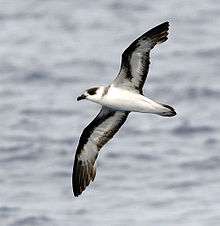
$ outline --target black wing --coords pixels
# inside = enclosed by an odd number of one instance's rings
[[[122,56],[120,72],[116,78],[113,82],[113,86],[123,87],[142,94],[142,90],[148,73],[150,61],[150,50],[154,48],[155,45],[164,42],[168,39],[168,35],[169,23],[165,22],[148,31],[141,36],[137,39],[123,52]]]
[[[123,124],[127,118],[129,112],[115,111],[105,107],[104,106],[96,117],[84,130],[80,138],[78,146],[76,151],[73,169],[72,180],[72,184],[74,196],[77,196],[81,194],[89,184],[91,180],[93,181],[95,177],[96,171],[95,163],[98,153],[102,146],[110,140],[120,128]]]

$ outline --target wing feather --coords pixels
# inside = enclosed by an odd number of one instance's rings
[[[115,111],[105,107],[104,106],[96,117],[84,130],[80,138],[78,146],[76,151],[73,169],[72,180],[73,193],[76,196],[80,195],[94,178],[95,178],[96,172],[95,162],[99,152],[103,145],[109,141],[121,127],[127,118],[129,112],[119,111]]]
[[[165,22],[148,31],[138,38],[124,51],[122,55],[121,66],[119,73],[115,80],[113,81],[113,85],[122,87],[142,94],[142,89],[144,85],[149,69],[150,59],[150,50],[154,48],[155,45],[166,41],[168,36],[169,22]]]

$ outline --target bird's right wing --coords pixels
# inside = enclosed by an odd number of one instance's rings
[[[119,87],[127,89],[132,91],[137,92],[142,94],[142,90],[148,73],[150,61],[150,50],[153,49],[156,44],[164,42],[168,39],[167,36],[168,35],[169,23],[165,22],[148,31],[134,41],[122,54],[121,67],[118,75],[113,82],[113,85]]]
[[[91,180],[93,181],[95,177],[96,172],[95,163],[98,153],[102,146],[110,140],[120,128],[123,124],[127,118],[129,112],[121,111],[115,111],[106,107],[102,107],[101,111],[99,113],[96,117],[84,130],[80,138],[78,146],[76,151],[73,169],[72,179],[72,183],[73,191],[74,195],[77,196],[81,194],[89,184]]]

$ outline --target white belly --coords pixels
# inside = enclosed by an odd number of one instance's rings
[[[147,98],[137,93],[122,89],[113,87],[111,87],[106,95],[103,96],[99,103],[105,106],[112,108],[116,110],[131,111],[139,112],[152,113],[156,113],[160,112],[165,109],[162,105]]]

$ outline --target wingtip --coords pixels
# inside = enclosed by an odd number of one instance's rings
[[[75,193],[73,192],[73,196],[76,197],[77,197],[81,194]]]
[[[169,28],[169,22],[167,21],[165,22],[164,22],[154,27],[147,32],[145,34],[149,36],[154,36],[162,32],[168,32]]]
[[[82,192],[78,192],[73,190],[73,196],[76,197],[77,197],[82,194]]]
[[[166,21],[165,23],[168,28],[169,28],[170,24],[169,21]]]
[[[166,21],[162,23],[157,26],[163,25],[168,26],[170,25],[169,22],[169,21]]]
[[[156,26],[155,28],[162,29],[167,29],[168,30],[170,25],[169,22],[170,21],[166,21]]]
[[[168,38],[169,23],[170,22],[166,21],[160,24],[155,27],[154,27],[146,33],[147,36],[151,38],[151,40],[153,40],[155,44],[159,44],[165,42]]]
[[[90,183],[90,182],[94,181],[94,179],[96,175],[96,167],[95,163],[92,164],[87,162],[87,165],[82,164],[81,161],[79,161],[76,157],[74,164],[72,176],[72,188],[73,194],[76,198],[77,197],[82,194],[82,193]]]
[[[73,196],[76,197],[80,196],[83,192],[85,190],[86,186],[85,187],[83,186],[84,187],[80,186],[76,186],[72,181],[72,188]]]

